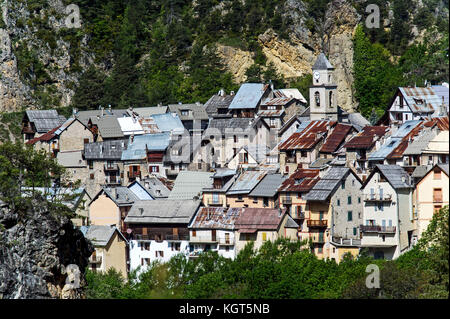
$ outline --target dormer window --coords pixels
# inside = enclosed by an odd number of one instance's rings
[[[419,98],[414,98],[415,103],[418,105],[422,105],[424,102],[424,100]]]
[[[189,114],[189,110],[181,110],[181,115],[184,116],[188,116]]]

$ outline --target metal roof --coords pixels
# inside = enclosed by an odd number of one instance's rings
[[[166,113],[164,114],[155,114],[151,116],[153,119],[158,128],[161,132],[171,132],[177,134],[183,134],[185,129],[183,124],[177,114],[171,113]]]
[[[137,118],[131,117],[125,117],[121,118],[117,118],[120,128],[123,134],[126,135],[137,134],[135,135],[143,134],[145,133],[140,123]]]
[[[102,109],[97,110],[77,111],[77,113],[75,113],[75,117],[79,119],[84,125],[88,124],[89,119],[97,119],[97,117],[109,116],[120,117],[129,116],[128,111],[127,109],[109,109],[108,108],[101,110]]]
[[[188,224],[198,209],[202,201],[189,199],[180,200],[160,199],[162,200],[146,201],[138,201],[134,203],[124,221],[125,223],[142,224]]]
[[[132,112],[133,113],[137,115],[142,118],[146,118],[156,114],[163,114],[167,112],[168,106],[154,106],[152,107],[144,107],[134,108],[128,111],[129,116],[132,116]]]
[[[229,106],[229,109],[255,109],[260,102],[263,95],[268,88],[268,84],[256,83],[245,83],[241,85],[241,86]]]
[[[105,115],[105,116],[99,118],[93,117],[90,120],[93,125],[97,125],[99,134],[104,138],[123,138],[124,136],[120,125],[117,117],[109,115]]]
[[[263,117],[279,117],[285,113],[285,110],[283,109],[279,110],[262,110],[258,111],[257,115]]]
[[[286,105],[295,99],[291,97],[277,97],[273,98],[267,98],[261,101],[261,106],[284,106]]]
[[[148,189],[141,184],[140,183],[139,181],[136,181],[132,183],[126,187],[140,200],[154,200],[155,198],[151,196],[151,195]]]
[[[384,136],[389,127],[383,126],[365,126],[357,135],[352,138],[346,143],[344,145],[345,148],[368,149],[372,147],[375,142],[375,138],[378,137]]]
[[[284,176],[278,173],[276,174],[267,174],[261,181],[251,192],[248,196],[257,197],[274,197],[277,193],[277,191],[281,184],[285,178]]]
[[[242,212],[243,208],[211,207],[201,207],[191,223],[187,228],[198,229],[215,229],[234,230],[234,225],[236,220]]]
[[[67,152],[58,152],[57,156],[57,160],[58,164],[64,167],[76,168],[77,167],[86,167],[86,162],[83,158],[82,155],[82,151],[69,151]]]
[[[280,97],[288,97],[295,98],[302,102],[303,103],[307,103],[306,99],[304,97],[298,89],[294,88],[286,88],[284,89],[280,89],[274,90],[274,92],[275,96]]]
[[[410,109],[414,113],[431,113],[438,112],[440,107],[442,103],[442,98],[437,95],[431,87],[398,87],[406,103]]]
[[[304,197],[305,200],[314,201],[324,201],[328,200],[335,191],[343,179],[351,172],[350,168],[346,167],[342,167],[334,166],[329,169],[326,173],[312,188]]]
[[[311,121],[304,129],[299,132],[298,131],[294,133],[285,141],[279,146],[280,150],[309,149],[313,148],[316,144],[320,142],[328,132],[330,128],[334,126],[336,123],[335,121],[323,120],[317,120],[315,121]]]
[[[208,128],[204,133],[204,138],[207,138],[214,133],[220,132],[223,136],[227,133],[233,133],[234,130],[238,129],[242,130],[243,133],[247,132],[249,134],[257,120],[252,118],[214,118],[210,120]]]
[[[332,153],[336,151],[342,144],[345,140],[348,135],[352,132],[352,125],[348,125],[340,123],[338,123],[333,130],[327,137],[324,143],[320,149],[319,151],[323,153]]]
[[[132,142],[132,136],[130,136],[127,149],[123,150],[121,160],[135,160],[144,159],[147,155],[146,150],[151,151],[165,151],[169,145],[170,139],[170,133],[159,133],[157,134],[146,134],[142,135],[134,136]]]
[[[285,209],[254,208],[244,208],[243,210],[235,222],[235,228],[241,232],[245,229],[246,230],[250,229],[255,230],[277,230],[281,224],[285,215]]]
[[[213,184],[213,181],[210,177],[214,174],[211,172],[189,171],[180,171],[178,174],[174,183],[174,186],[168,198],[175,200],[185,200],[192,199],[197,196],[201,197],[203,188],[211,188]]]
[[[426,127],[432,127],[437,126],[441,131],[445,130],[449,130],[450,125],[449,124],[449,117],[447,116],[443,117],[435,117],[430,120],[425,122],[424,125]]]
[[[267,171],[252,170],[248,170],[241,173],[227,193],[227,195],[242,194],[246,194],[250,193],[263,178],[267,173]]]
[[[209,118],[208,114],[205,109],[204,105],[200,104],[169,104],[168,107],[169,111],[173,113],[176,113],[182,121],[185,120],[208,120]],[[187,115],[183,115],[181,111],[189,111]]]
[[[229,106],[235,96],[235,95],[223,95],[216,94],[211,97],[204,105],[206,111],[209,115],[213,115],[217,114],[219,108],[220,109],[228,109]]]
[[[161,180],[159,177],[150,175],[150,176],[140,181],[136,181],[133,183],[138,183],[142,187],[144,187],[147,192],[149,192],[152,197],[156,199],[161,198],[168,198],[169,195],[171,191]]]
[[[26,144],[31,145],[33,145],[38,142],[44,142],[52,140],[56,135],[55,136],[55,132],[59,129],[59,126],[58,126],[38,137],[32,139],[26,142]]]
[[[108,140],[106,141],[91,143],[84,144],[84,156],[86,159],[93,160],[97,159],[104,160],[121,160],[122,153],[127,147],[127,140]]]
[[[125,238],[122,234],[115,226],[109,225],[91,225],[89,226],[81,226],[79,230],[83,233],[84,237],[90,240],[94,246],[102,247],[107,246],[116,231],[126,242]]]
[[[349,113],[348,115],[348,119],[351,124],[359,131],[360,131],[365,127],[370,125],[370,122],[364,117],[359,113],[355,112],[356,113]]]
[[[102,191],[101,189],[98,194],[94,197],[93,201],[97,196],[103,192],[112,200],[116,203],[117,206],[129,206],[136,201],[140,200],[139,199],[133,191],[128,188],[124,186],[117,186],[115,187],[102,187]]]
[[[326,57],[324,53],[320,53],[316,61],[312,67],[312,70],[321,70],[334,69],[334,68],[331,64]]]
[[[421,178],[426,175],[426,174],[432,167],[432,165],[418,165],[414,170],[411,175],[411,177],[416,178]]]
[[[432,88],[436,95],[437,95],[441,98],[441,102],[443,97],[444,103],[448,108],[449,104],[449,90],[448,83],[445,85],[432,85]]]
[[[403,155],[417,155],[421,154],[428,144],[437,134],[437,133],[431,130],[424,130],[421,135],[417,136],[412,142],[408,143],[408,145],[403,153]]]
[[[58,114],[57,110],[27,110],[26,115],[29,121],[34,124],[37,133],[45,133],[63,124],[66,120],[64,116]]]

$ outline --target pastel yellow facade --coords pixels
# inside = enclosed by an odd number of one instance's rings
[[[432,218],[435,211],[449,204],[449,178],[447,174],[436,166],[434,169],[427,173],[417,185],[413,196],[415,200],[416,212],[415,221],[418,234],[418,238],[420,238],[421,234],[426,230]]]
[[[89,210],[89,220],[91,225],[108,225],[115,224],[120,230],[121,224],[121,216],[119,208],[110,198],[103,193],[96,198],[90,205]]]
[[[124,239],[116,231],[110,240],[108,244],[104,247],[95,247],[95,254],[91,255],[90,262],[90,269],[94,269],[98,271],[105,272],[112,268],[121,273],[127,279],[126,249],[126,243]]]

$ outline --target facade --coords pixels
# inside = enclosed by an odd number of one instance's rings
[[[218,207],[227,207],[227,200],[226,193],[233,184],[235,180],[236,171],[234,170],[223,168],[218,168],[215,173],[211,177],[213,181],[212,187],[203,188],[203,205],[207,207],[213,206]]]
[[[449,163],[449,132],[450,131],[446,130],[439,133],[432,139],[430,141],[425,149],[423,150],[421,158],[421,163],[428,165],[434,165],[440,163],[444,164]]]
[[[122,274],[126,280],[128,274],[127,257],[128,242],[121,232],[114,226],[105,225],[100,226],[82,226],[80,229],[86,238],[90,240],[94,246],[95,250],[89,259],[89,269],[93,271],[97,271],[105,273],[111,268]]]
[[[364,206],[363,211],[363,223],[360,227],[362,232],[361,247],[367,249],[369,254],[377,259],[395,259],[403,252],[410,248],[414,242],[413,235],[414,228],[413,219],[413,188],[412,188],[409,175],[399,165],[382,165],[378,164],[362,186]]]
[[[237,178],[226,194],[227,206],[230,207],[252,207],[254,201],[254,198],[249,195],[253,190],[263,179],[267,173],[267,171],[253,170],[248,170],[242,172]]]
[[[449,205],[449,164],[435,164],[417,183],[414,192],[414,204],[415,206],[414,217],[416,224],[416,234],[418,239],[420,239],[421,235],[427,228],[435,212],[447,205]]]

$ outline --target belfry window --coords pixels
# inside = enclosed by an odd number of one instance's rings
[[[315,92],[314,97],[315,95],[315,102],[317,107],[320,107],[320,96],[319,92]]]
[[[329,106],[332,107],[333,107],[333,102],[332,104],[333,98],[333,92],[329,92]]]

